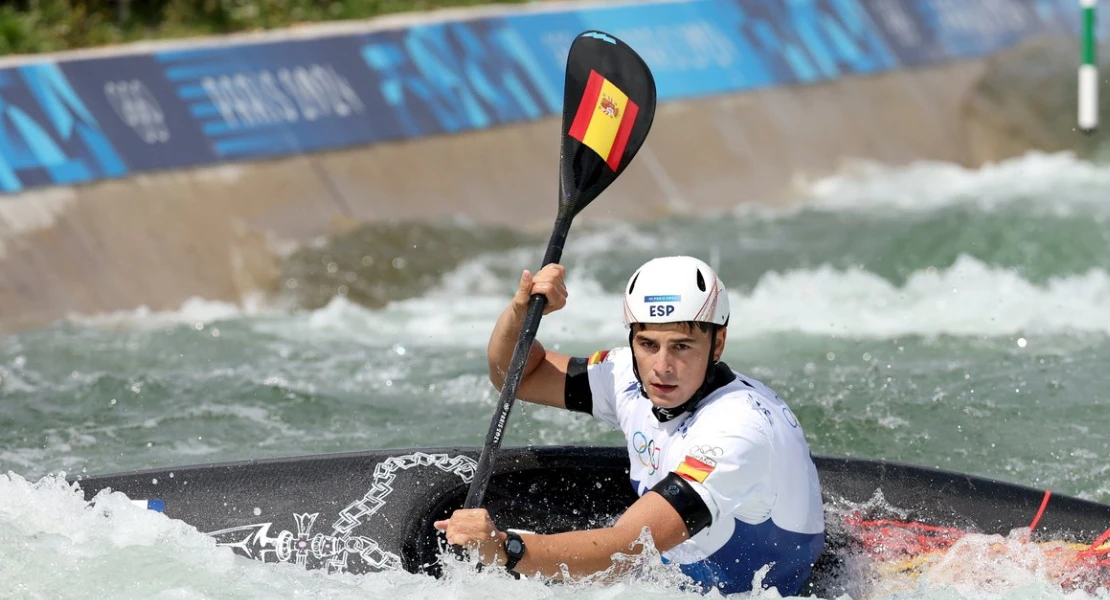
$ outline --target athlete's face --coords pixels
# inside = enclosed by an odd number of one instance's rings
[[[638,325],[632,346],[638,369],[646,392],[653,405],[663,408],[671,408],[679,406],[691,398],[703,383],[708,365],[711,342],[710,333],[704,332],[697,326],[691,329],[682,323]],[[719,357],[724,347],[726,330],[722,327],[717,333],[718,338],[715,352]]]

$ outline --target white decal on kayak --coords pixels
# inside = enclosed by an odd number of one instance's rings
[[[267,562],[290,562],[307,567],[309,555],[319,561],[324,561],[329,572],[345,572],[350,567],[348,559],[355,555],[375,571],[402,569],[400,556],[383,549],[373,539],[353,534],[354,530],[379,511],[386,503],[386,499],[395,490],[392,486],[397,472],[421,466],[430,466],[458,476],[462,482],[468,483],[472,480],[477,463],[474,459],[463,455],[455,456],[417,452],[412,454],[387,458],[375,466],[371,488],[362,497],[341,510],[330,534],[311,532],[320,513],[307,513],[293,514],[297,524],[297,533],[284,530],[273,536],[269,535],[273,522],[254,524],[208,532],[212,536],[217,537],[217,546],[231,547],[246,557]]]

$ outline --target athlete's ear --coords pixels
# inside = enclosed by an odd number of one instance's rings
[[[723,355],[727,336],[727,327],[718,327],[716,334],[716,347],[717,355],[714,359],[714,362],[719,361]]]

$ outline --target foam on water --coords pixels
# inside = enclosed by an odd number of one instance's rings
[[[72,323],[108,329],[142,329],[146,330],[173,327],[184,325],[201,325],[213,322],[244,317],[284,314],[281,309],[263,298],[261,294],[251,294],[246,296],[239,302],[216,301],[197,297],[187,298],[177,310],[153,310],[145,305],[132,309],[89,315],[74,313],[68,315],[67,320]]]
[[[731,328],[730,337],[746,338],[775,333],[790,332],[864,339],[918,335],[993,336],[1079,332],[1110,333],[1110,275],[1098,268],[1084,274],[1053,279],[1045,286],[1032,285],[1014,270],[991,267],[971,257],[962,256],[948,269],[929,268],[912,274],[901,287],[865,270],[824,267],[766,273],[750,293],[730,292],[734,321],[744,326]],[[478,263],[470,263],[446,278],[443,285],[424,297],[395,302],[375,312],[338,298],[307,317],[303,325],[311,329],[375,340],[398,339],[420,344],[484,348],[493,322],[509,300],[514,282],[502,279],[501,294],[488,294],[490,278]],[[572,274],[568,283],[568,307],[544,318],[539,339],[554,343],[572,342],[582,338],[622,340],[626,334],[620,320],[621,295],[606,292],[597,280]]]
[[[870,273],[856,269],[842,271],[826,268],[767,274],[749,296],[733,297],[733,315],[750,315],[748,333],[792,331],[860,338],[942,334],[972,336],[995,336],[1028,332],[1045,333],[1076,331],[1110,332],[1110,276],[1103,270],[1093,270],[1085,275],[1059,278],[1042,287],[1031,284],[1012,270],[992,268],[973,258],[961,256],[952,267],[942,270],[931,268],[912,274],[904,286],[897,287]]]
[[[1054,215],[1072,214],[1076,209],[1093,210],[1104,216],[1110,216],[1110,211],[1104,200],[1110,189],[1110,167],[1078,159],[1072,152],[1046,153],[1033,151],[1018,157],[969,169],[952,163],[929,161],[917,161],[907,166],[894,167],[871,161],[850,162],[835,175],[810,181],[798,180],[797,187],[807,199],[780,214],[790,214],[798,210],[869,212],[879,210],[905,212],[923,212],[960,204],[971,204],[988,211],[1013,203],[1021,203]],[[736,209],[742,213],[753,207],[741,206]]]

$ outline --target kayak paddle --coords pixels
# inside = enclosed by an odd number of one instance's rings
[[[645,141],[653,121],[656,105],[656,91],[653,76],[643,59],[625,43],[603,32],[587,30],[574,40],[569,50],[565,79],[559,182],[559,207],[553,230],[543,261],[543,265],[559,262],[573,218],[604,191],[625,169]],[[493,462],[500,447],[507,422],[546,303],[545,295],[535,293],[530,299],[528,310],[508,368],[507,375],[463,508],[476,508],[482,504],[492,471]]]

